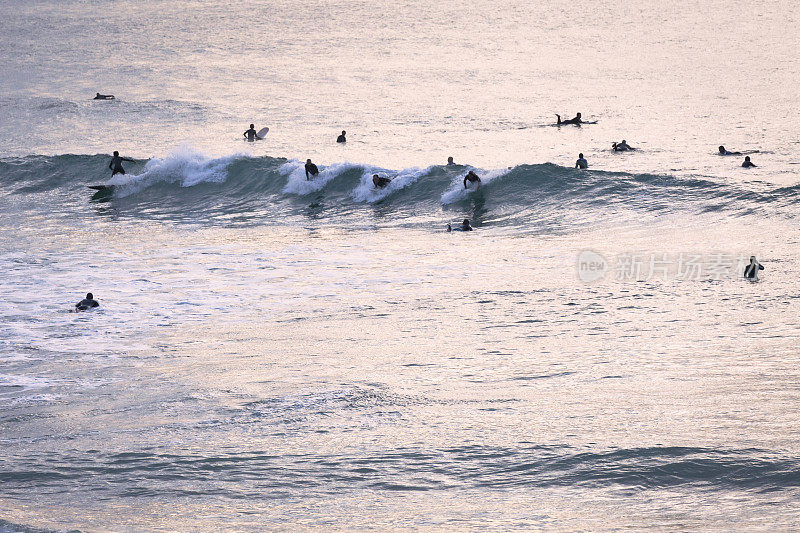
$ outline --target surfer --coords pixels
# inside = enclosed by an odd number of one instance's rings
[[[721,155],[740,155],[743,153],[736,151],[730,151],[726,150],[724,146],[720,145],[718,148],[718,154]]]
[[[99,91],[93,99],[96,100],[111,100],[115,99],[115,95],[106,95],[100,94]]]
[[[471,225],[469,219],[464,219],[462,223],[461,222],[461,227],[454,230],[458,231],[473,231],[474,229]],[[448,223],[446,229],[447,232],[451,232],[454,231],[450,223]]]
[[[341,135],[338,136],[336,142],[339,143],[346,143],[347,141],[345,135],[346,137],[346,131],[342,130]]]
[[[623,139],[620,143],[615,143],[617,142],[612,143],[612,147],[614,151],[630,151],[635,149],[633,148],[626,143],[626,140]]]
[[[249,129],[244,132],[243,135],[249,142],[253,142],[256,140],[260,140],[262,139],[258,136],[253,124],[250,124],[250,125]]]
[[[583,123],[581,116],[582,116],[579,111],[574,118],[562,121],[560,115],[556,114],[557,118],[557,125],[568,125],[570,124],[575,125],[579,125]]]
[[[121,174],[125,175],[125,171],[121,164],[123,161],[132,162],[136,162],[132,159],[119,156],[119,152],[114,150],[112,159],[110,163],[108,168],[112,170],[112,177],[117,174]]]
[[[307,180],[310,180],[312,176],[314,177],[319,174],[319,170],[316,165],[312,163],[311,159],[307,159],[305,166],[305,172]]]
[[[746,156],[744,161],[741,166],[745,168],[756,167],[756,165],[755,164],[751,162],[751,160],[750,156]]]
[[[94,299],[92,293],[87,293],[86,298],[81,301],[75,305],[75,310],[76,312],[80,311],[84,311],[88,309],[98,307],[99,303]]]
[[[758,279],[758,270],[764,270],[764,266],[757,261],[755,256],[750,256],[750,263],[745,267],[744,274],[745,279]]]
[[[575,168],[583,169],[587,169],[588,165],[587,161],[584,157],[583,153],[579,153],[579,157],[576,161],[575,166]]]
[[[474,173],[471,169],[465,177],[463,182],[465,189],[469,188],[467,182],[473,183],[477,183],[477,189],[480,189],[481,185],[481,179]]]
[[[452,156],[451,156],[447,158],[447,166],[454,166],[457,164],[455,164]]]
[[[391,184],[391,179],[387,177],[382,177],[375,173],[372,178],[373,183],[376,188],[382,188],[386,187],[390,182]]]

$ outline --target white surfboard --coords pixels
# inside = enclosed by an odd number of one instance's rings
[[[256,133],[256,135],[259,139],[263,139],[269,131],[269,129],[268,127],[264,127]]]

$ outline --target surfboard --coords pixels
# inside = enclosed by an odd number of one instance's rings
[[[256,133],[256,135],[259,139],[263,139],[269,131],[269,129],[268,127],[264,127]]]
[[[88,188],[99,191],[109,190],[113,190],[114,185],[89,185]]]

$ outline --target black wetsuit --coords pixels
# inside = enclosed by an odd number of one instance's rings
[[[346,143],[346,139],[345,135],[339,135],[337,139],[337,143]]]
[[[764,270],[764,266],[758,263],[752,263],[747,265],[744,271],[744,277],[748,279],[752,279],[756,277],[758,270]]]
[[[386,177],[381,177],[377,176],[379,177],[373,177],[373,182],[375,186],[375,187],[380,188],[386,187],[391,181],[391,179]]]
[[[307,180],[311,180],[310,175],[313,176],[317,176],[319,173],[318,167],[314,164],[312,163],[306,163],[305,166],[305,171]]]
[[[75,305],[77,311],[84,311],[90,308],[98,307],[99,303],[93,299],[84,299]]]
[[[115,99],[114,95],[104,95],[97,93],[95,97],[92,99],[99,100],[110,100]]]
[[[248,141],[254,141],[258,139],[257,133],[255,129],[252,128],[245,131],[243,135],[246,136]]]
[[[744,161],[741,166],[745,168],[755,167],[756,165],[751,162],[751,161]]]
[[[465,190],[468,186],[467,187],[467,182],[476,182],[480,185],[481,181],[479,177],[473,173],[468,173],[464,178],[464,186]]]
[[[118,156],[113,156],[108,168],[112,170],[112,177],[118,173],[125,175],[125,171],[120,163],[123,161],[134,162],[134,160]]]

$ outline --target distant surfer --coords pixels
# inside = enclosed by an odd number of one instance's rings
[[[452,156],[451,156],[447,158],[447,166],[455,166],[454,160]]]
[[[560,115],[556,114],[557,118],[557,125],[579,125],[583,123],[582,116],[579,111],[574,118],[562,121]]]
[[[579,158],[577,159],[575,164],[575,168],[583,169],[587,169],[588,167],[588,163],[586,159],[585,160],[584,155],[583,153],[579,153]]]
[[[377,174],[374,174],[372,179],[373,183],[376,188],[383,188],[391,183],[391,179],[387,177],[382,177]]]
[[[750,256],[750,263],[745,267],[744,274],[744,278],[752,280],[754,279],[757,280],[758,278],[758,270],[764,270],[764,266],[757,261],[755,256]]]
[[[469,219],[464,219],[462,223],[461,224],[460,228],[456,228],[455,230],[460,231],[473,231],[474,229],[471,225]],[[447,232],[450,232],[454,231],[450,223],[448,223],[446,229]]]
[[[109,164],[109,167],[112,171],[112,177],[117,174],[121,174],[125,175],[125,171],[122,165],[122,161],[132,162],[136,162],[132,159],[123,157],[120,156],[118,151],[114,151],[112,159]]]
[[[106,95],[100,94],[99,91],[93,99],[96,100],[111,100],[115,99],[115,95]]]
[[[261,140],[261,139],[258,135],[254,127],[254,124],[250,124],[250,125],[249,129],[244,132],[243,135],[249,142],[253,142],[257,140]]]
[[[756,167],[756,165],[755,164],[751,162],[751,160],[750,156],[746,156],[744,161],[741,166],[745,168]]]
[[[634,148],[627,144],[625,139],[624,141],[624,139],[619,143],[615,143],[617,142],[612,143],[612,149],[615,151],[630,151],[634,150]]]
[[[473,183],[477,183],[477,189],[480,189],[481,185],[481,179],[476,175],[474,171],[470,170],[464,178],[463,182],[464,184],[464,188],[467,189],[468,187],[468,182]]]
[[[99,303],[94,299],[92,293],[87,293],[86,298],[81,301],[75,305],[75,310],[76,312],[80,311],[84,311],[91,308],[99,307]]]
[[[720,145],[718,148],[718,154],[721,155],[741,155],[742,153],[743,152],[735,151],[730,151],[726,150],[724,146]]]
[[[338,136],[336,142],[339,143],[345,143],[347,142],[346,137],[346,131],[342,130],[341,134]]]
[[[313,163],[312,163],[311,159],[307,159],[305,166],[305,172],[307,180],[310,180],[312,176],[313,178],[319,174],[319,170],[317,166]]]

